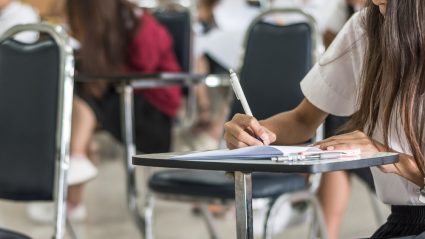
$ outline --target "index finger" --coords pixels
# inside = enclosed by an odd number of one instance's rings
[[[244,129],[248,128],[253,132],[255,136],[257,136],[267,145],[271,142],[267,133],[258,121],[257,119],[252,116],[244,115],[240,114],[236,114],[233,119],[237,122],[238,122],[239,126]]]

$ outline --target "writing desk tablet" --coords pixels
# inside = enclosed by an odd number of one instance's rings
[[[164,154],[152,154],[133,156],[132,161],[134,165],[156,167],[177,168],[207,170],[228,171],[234,172],[236,219],[237,239],[253,239],[253,233],[252,193],[252,172],[269,172],[292,173],[319,173],[332,171],[347,170],[388,164],[392,164],[398,162],[398,154],[388,153],[364,154],[356,158],[350,159],[344,159],[342,158],[329,160],[318,160],[290,162],[273,162],[270,158],[260,159],[232,159],[210,160],[181,160],[171,159],[171,157],[185,153],[166,153]],[[320,228],[325,228],[321,211],[315,213],[322,219],[318,221]],[[324,230],[322,238],[328,238],[327,234]],[[317,203],[317,199],[312,201]]]
[[[298,161],[286,162],[273,162],[270,158],[258,159],[243,159],[195,160],[181,160],[171,159],[173,156],[185,154],[183,153],[165,153],[161,154],[149,154],[133,156],[133,165],[143,166],[173,168],[196,169],[205,170],[226,171],[259,172],[301,173],[320,173],[334,171],[347,170],[370,167],[388,164],[392,164],[398,162],[398,154],[394,153],[363,154],[354,158],[343,158],[319,160]]]

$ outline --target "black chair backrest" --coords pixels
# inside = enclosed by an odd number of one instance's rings
[[[347,123],[350,118],[351,117],[340,117],[332,115],[330,115],[326,118],[325,123],[325,138],[331,137],[335,135],[339,134],[339,130]]]
[[[244,59],[240,74],[240,81],[254,116],[259,119],[264,119],[277,113],[293,109],[301,102],[304,97],[300,88],[300,82],[313,65],[312,43],[312,30],[307,23],[299,23],[285,26],[272,24],[262,21],[258,21],[248,32],[246,45]],[[244,113],[239,101],[234,101],[233,113]]]
[[[183,72],[189,72],[191,65],[191,41],[192,37],[191,32],[191,18],[190,11],[186,9],[161,9],[154,12],[154,15],[159,22],[168,30],[172,37],[174,41],[174,48],[177,59],[181,67]]]
[[[58,103],[59,65],[59,48],[53,39],[48,38],[33,44],[23,44],[12,39],[8,39],[0,43],[0,152],[0,198],[14,200],[52,200],[53,196],[56,159]]]

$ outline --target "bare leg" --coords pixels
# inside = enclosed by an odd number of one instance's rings
[[[329,234],[329,239],[335,239],[339,238],[340,228],[343,217],[347,207],[350,194],[351,184],[350,185],[349,175],[343,171],[328,173],[323,174],[320,187],[318,193],[319,200],[321,204],[324,214],[325,220]]]
[[[96,125],[96,118],[94,113],[88,105],[84,101],[77,97],[74,97],[73,106],[72,123],[71,146],[70,151],[72,156],[87,156],[88,147],[92,138]],[[77,205],[81,202],[82,198],[82,194],[84,183],[79,185],[71,186],[70,185],[68,195],[68,203],[71,208]]]
[[[87,155],[88,147],[93,135],[96,125],[96,118],[94,113],[88,105],[82,100],[78,97],[74,97],[73,106],[72,123],[71,146],[70,150],[72,155]]]

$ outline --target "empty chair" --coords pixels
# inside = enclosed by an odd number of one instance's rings
[[[192,36],[191,15],[190,11],[180,6],[175,6],[175,8],[159,8],[154,11],[154,15],[159,22],[164,26],[165,26],[172,37],[174,42],[174,50],[178,61],[180,65],[183,72],[190,72],[191,64],[191,50]]]
[[[55,201],[54,239],[63,238],[64,234],[64,223],[66,216],[66,174],[69,162],[69,148],[72,106],[74,64],[72,51],[68,44],[68,37],[60,27],[46,24],[33,24],[16,26],[5,33],[0,39],[0,175],[0,198],[15,201]],[[29,44],[18,42],[12,37],[23,31],[38,31],[42,36],[37,42]],[[6,230],[0,230],[0,238],[30,238],[23,235]]]

